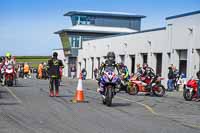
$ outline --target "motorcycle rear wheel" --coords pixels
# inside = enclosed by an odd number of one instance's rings
[[[151,87],[153,88],[152,91],[155,96],[159,97],[163,97],[165,94],[165,89],[163,85],[158,85]],[[154,88],[154,87],[158,87],[159,90],[155,89]]]

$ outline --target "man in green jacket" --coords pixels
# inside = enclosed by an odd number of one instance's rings
[[[56,90],[55,96],[59,96],[59,84],[60,72],[59,70],[61,66],[63,68],[64,67],[62,61],[58,59],[57,58],[58,54],[59,53],[55,52],[54,51],[53,56],[48,62],[48,66],[47,66],[49,74],[50,82],[50,92],[49,94],[51,97],[54,96],[54,85],[55,87],[55,92]]]

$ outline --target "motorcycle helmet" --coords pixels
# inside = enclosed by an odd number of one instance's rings
[[[148,64],[146,63],[143,64],[143,69],[146,69],[148,66]]]
[[[108,52],[107,55],[107,59],[110,61],[115,61],[115,53],[113,52]]]
[[[56,53],[55,51],[53,54],[53,57],[57,57],[58,55],[57,51]]]
[[[10,52],[7,52],[5,56],[6,57],[9,59],[10,59],[12,55],[11,54]]]

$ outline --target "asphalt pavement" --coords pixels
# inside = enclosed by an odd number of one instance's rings
[[[129,95],[124,92],[119,92],[113,100],[113,105],[110,107],[104,106],[101,101],[101,96],[96,92],[97,84],[94,80],[89,80],[83,81],[83,86],[85,97],[85,103],[77,103],[71,102],[74,96],[77,85],[77,80],[69,79],[63,79],[60,88],[60,97],[49,97],[48,80],[26,79],[19,79],[17,86],[13,87],[0,87],[0,133],[200,133],[200,102],[189,102],[184,100],[182,96],[182,92],[169,92],[163,97],[145,96],[141,94],[134,96]]]

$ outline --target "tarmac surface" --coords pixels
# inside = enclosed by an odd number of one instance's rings
[[[83,86],[85,97],[85,103],[74,103],[70,101],[74,96],[77,85],[77,80],[67,79],[63,80],[60,87],[60,97],[49,97],[48,80],[26,79],[19,79],[17,86],[13,87],[0,86],[0,133],[200,133],[200,102],[189,101],[185,101],[182,96],[182,92],[169,92],[162,98],[159,97],[145,96],[141,94],[134,96],[129,95],[124,92],[120,92],[114,97],[112,106],[108,107],[102,104],[101,97],[96,91],[97,83],[92,80],[83,81]]]

